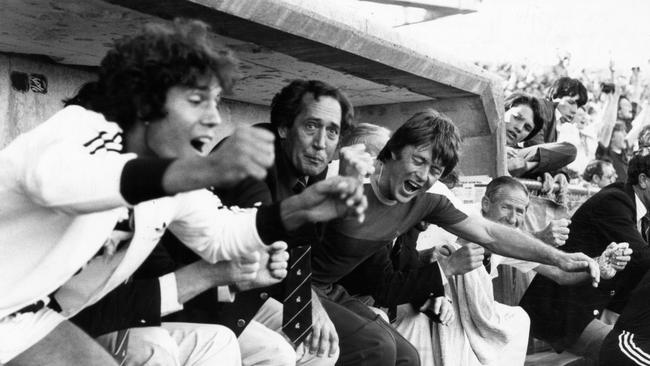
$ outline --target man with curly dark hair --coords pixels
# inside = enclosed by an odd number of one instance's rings
[[[275,255],[287,246],[276,243],[285,233],[311,221],[327,220],[346,214],[361,215],[366,205],[357,179],[340,177],[313,185],[299,195],[268,206],[246,210],[231,210],[222,206],[218,198],[203,187],[228,187],[247,177],[264,178],[274,158],[274,135],[261,129],[241,126],[214,154],[206,155],[215,139],[215,128],[221,121],[217,106],[222,92],[232,85],[235,62],[228,54],[216,51],[209,39],[207,25],[197,21],[177,21],[169,25],[150,25],[137,35],[117,41],[100,65],[98,80],[85,85],[66,107],[41,125],[20,136],[0,152],[0,165],[5,173],[0,176],[0,195],[4,205],[0,215],[0,272],[0,363],[64,365],[116,365],[109,355],[78,328],[66,320],[125,282],[152,250],[167,228],[208,263],[234,262],[229,271],[224,268],[224,284],[257,277],[260,257],[271,257],[267,270],[279,278],[283,278],[282,258]],[[189,359],[237,365],[241,362],[235,336],[224,327],[210,325],[212,335],[204,339],[192,338],[191,355],[172,344],[170,349],[175,365]],[[170,331],[176,342],[183,338],[184,327]],[[172,301],[182,301],[184,288],[180,286]],[[279,266],[271,267],[274,257]]]

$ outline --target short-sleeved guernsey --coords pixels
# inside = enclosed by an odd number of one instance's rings
[[[370,184],[365,184],[364,189],[368,202],[365,221],[361,224],[354,218],[337,219],[327,224],[322,238],[317,245],[312,246],[313,253],[312,264],[313,280],[320,283],[329,284],[337,282],[365,260],[422,220],[443,227],[455,224],[468,217],[457,209],[453,205],[447,198],[439,194],[423,193],[406,203],[396,203],[391,205],[381,202],[378,198]]]

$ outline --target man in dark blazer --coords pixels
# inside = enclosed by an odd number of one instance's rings
[[[308,186],[325,179],[327,167],[339,145],[339,138],[351,125],[353,109],[346,97],[337,89],[325,83],[314,81],[297,80],[285,87],[273,100],[271,114],[271,124],[259,125],[269,129],[276,134],[276,164],[270,169],[264,182],[247,180],[234,187],[216,192],[224,203],[244,207],[249,206],[257,201],[264,203],[268,200],[276,202],[296,194],[294,188],[300,179]],[[305,346],[311,352],[297,364],[326,364],[338,360],[337,365],[392,365],[386,354],[390,352],[390,345],[395,343],[393,337],[381,324],[361,317],[334,302],[312,296],[313,335]],[[266,313],[266,305],[274,298],[281,301],[282,289],[280,285],[274,287],[239,293],[234,303],[220,305],[220,311],[215,311],[216,296],[214,291],[197,297],[196,302],[175,320],[203,322],[217,322],[228,326],[238,334],[249,324],[260,308]],[[317,240],[318,227],[308,226],[286,238],[289,246],[311,244]],[[418,358],[416,350],[405,341],[407,350],[402,357],[407,364],[417,364]],[[356,160],[352,159],[348,165],[357,168]],[[274,329],[270,323],[254,317]],[[240,337],[240,345],[247,343]],[[172,257],[179,258],[178,253],[173,253]]]
[[[598,289],[586,284],[572,286],[561,286],[542,276],[536,276],[521,300],[520,304],[528,313],[531,319],[531,329],[535,337],[547,341],[558,351],[568,349],[572,352],[596,359],[603,339],[611,329],[613,323],[628,299],[630,294],[650,267],[650,249],[642,234],[641,221],[647,213],[650,202],[650,156],[636,156],[631,160],[626,183],[615,183],[606,187],[583,203],[571,219],[570,234],[566,244],[562,249],[569,252],[583,252],[592,257],[596,257],[612,242],[627,242],[633,251],[631,260],[625,269],[609,280],[602,280]]]

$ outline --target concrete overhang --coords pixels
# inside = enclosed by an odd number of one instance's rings
[[[458,114],[454,117],[465,136],[490,134],[500,139],[497,129],[503,113],[500,83],[493,75],[473,65],[439,53],[430,45],[401,35],[392,29],[371,22],[361,14],[352,14],[336,7],[337,2],[310,0],[106,0],[6,0],[0,8],[0,52],[48,56],[57,63],[87,67],[96,66],[115,39],[135,33],[146,22],[166,22],[175,17],[198,18],[210,24],[215,40],[234,50],[241,63],[242,78],[229,99],[268,107],[273,95],[290,80],[298,78],[311,78],[324,80],[343,89],[356,107],[395,106],[399,108],[442,105]],[[497,160],[497,171],[503,171],[503,158]],[[491,143],[499,152],[500,144]],[[471,108],[465,112],[458,108]]]
[[[406,39],[390,29],[371,24],[360,17],[337,13],[337,9],[317,1],[295,1],[261,0],[257,1],[173,0],[82,0],[10,0],[5,1],[0,12],[0,52],[9,52],[45,55],[60,63],[77,65],[96,66],[114,39],[134,33],[144,22],[166,20],[179,16],[202,19],[211,25],[217,40],[235,50],[242,63],[243,79],[235,91],[234,99],[264,105],[269,105],[271,95],[289,80],[296,78],[317,78],[329,81],[345,90],[356,105],[383,104],[490,94],[495,91],[493,80],[479,68],[433,54],[415,41]]]

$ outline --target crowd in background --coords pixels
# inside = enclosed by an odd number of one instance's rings
[[[601,188],[612,182],[625,180],[627,163],[635,151],[646,149],[649,130],[643,128],[650,124],[647,111],[648,98],[650,94],[650,81],[637,66],[624,73],[616,72],[613,62],[603,70],[587,70],[571,73],[567,67],[570,60],[570,54],[563,54],[557,64],[549,67],[532,67],[522,64],[479,65],[503,78],[503,88],[508,110],[508,101],[516,100],[523,95],[535,98],[529,105],[533,110],[533,128],[536,122],[543,123],[542,132],[525,136],[515,143],[510,142],[509,147],[527,147],[543,143],[556,143],[561,145],[546,145],[553,154],[564,154],[551,158],[556,162],[550,167],[535,170],[530,174],[530,166],[526,169],[524,162],[531,165],[530,150],[527,156],[518,155],[523,161],[510,160],[510,173],[518,177],[550,179],[545,173],[549,173],[556,182],[557,173],[563,174],[559,181],[567,180],[569,184]],[[562,103],[560,99],[568,95],[580,95],[575,104]],[[559,110],[545,103],[549,102],[560,106]],[[561,92],[561,88],[571,88],[570,92]],[[551,120],[553,131],[547,131]],[[515,157],[511,151],[509,157]]]

